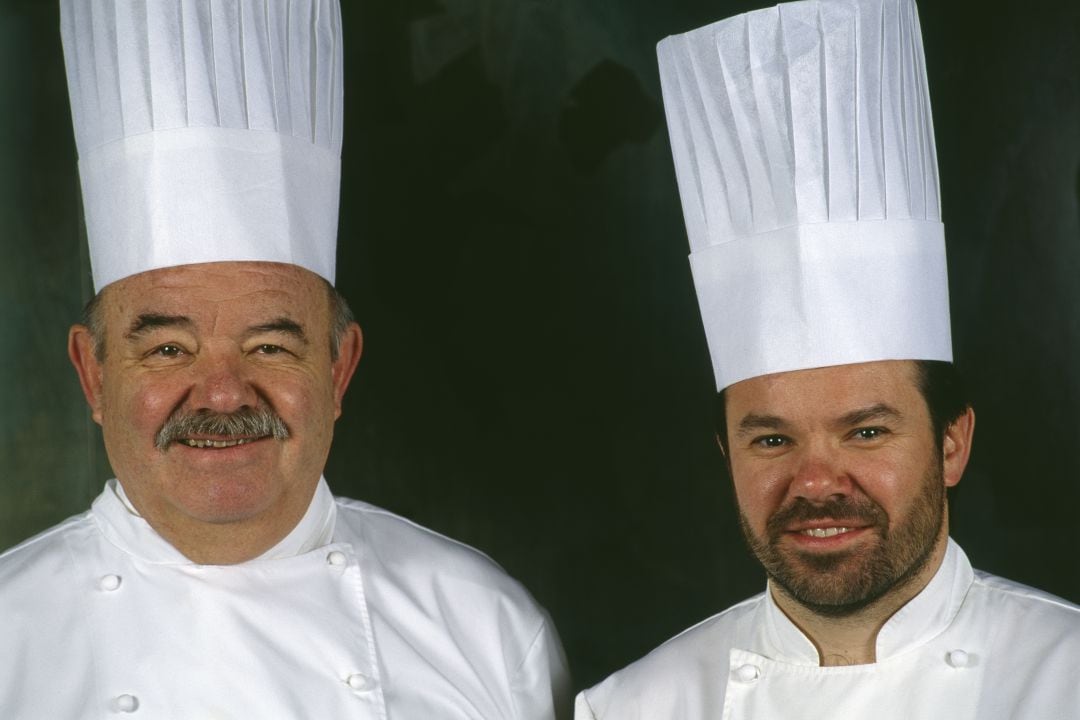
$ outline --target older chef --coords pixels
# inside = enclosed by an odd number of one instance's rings
[[[946,490],[960,480],[971,448],[974,418],[952,367],[947,284],[935,152],[919,25],[912,0],[809,0],[745,14],[660,42],[658,51],[669,130],[691,248],[691,263],[720,395],[718,439],[729,463],[744,535],[769,577],[766,591],[696,625],[578,697],[576,717],[618,720],[790,719],[874,718],[880,720],[1080,717],[1080,609],[1053,596],[974,570],[959,546],[949,539]]]
[[[96,294],[68,349],[116,474],[90,508],[0,557],[0,714],[5,718],[106,718],[118,713],[156,718],[549,719],[569,711],[564,657],[550,620],[524,589],[484,555],[370,505],[332,496],[322,475],[341,401],[361,353],[361,332],[333,287],[342,130],[341,23],[337,1],[219,2],[62,0],[62,28]]]

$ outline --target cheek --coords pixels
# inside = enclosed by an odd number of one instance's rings
[[[164,423],[182,401],[184,394],[182,388],[167,385],[139,388],[132,398],[132,409],[142,423],[147,423],[157,427]]]
[[[858,462],[851,462],[851,476],[861,490],[873,500],[886,507],[904,494],[907,487],[912,486],[921,480],[922,472],[914,467],[909,459],[899,454],[890,454],[862,458],[858,458]]]
[[[160,378],[143,378],[129,376],[123,377],[106,378],[103,412],[105,424],[143,433],[148,432],[155,433],[181,402],[185,394],[183,383]]]
[[[852,468],[852,475],[857,492],[876,504],[885,512],[890,526],[903,525],[916,509],[924,495],[928,466],[917,461],[923,459],[919,454],[909,453],[894,453],[865,460]]]
[[[782,505],[785,495],[782,470],[778,467],[764,469],[751,464],[732,463],[733,485],[739,509],[754,527],[763,527],[765,520]]]
[[[321,382],[319,378],[303,375],[284,375],[268,380],[264,385],[264,396],[271,406],[285,421],[292,432],[320,432],[320,426],[325,422],[332,422],[333,403],[332,388],[329,382]]]

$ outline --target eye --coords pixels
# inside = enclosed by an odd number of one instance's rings
[[[783,435],[773,435],[763,436],[756,438],[752,441],[752,445],[764,449],[772,449],[784,447],[789,444],[789,439]]]
[[[286,350],[280,346],[271,344],[261,344],[255,347],[255,352],[264,355],[273,355],[286,352]]]
[[[166,358],[175,358],[184,354],[184,350],[180,346],[173,344],[166,344],[156,348],[151,354]]]
[[[852,433],[852,437],[861,440],[865,440],[865,441],[877,439],[884,436],[887,432],[884,428],[876,427],[870,427],[866,428],[859,428]]]

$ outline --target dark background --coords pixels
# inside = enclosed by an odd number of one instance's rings
[[[712,377],[686,261],[687,247],[662,112],[654,48],[659,38],[761,5],[733,1],[487,0],[342,0],[346,37],[346,122],[338,282],[364,326],[366,346],[326,473],[335,491],[381,505],[487,551],[527,585],[555,616],[580,688],[593,683],[680,630],[763,587],[763,577],[738,537],[729,485],[711,436]],[[953,499],[953,533],[979,567],[1080,601],[1080,423],[1080,2],[997,3],[924,2],[920,8],[936,129],[949,257],[955,350],[970,379],[979,419],[974,458]],[[42,0],[0,0],[0,524],[0,549],[87,507],[110,472],[65,354],[65,332],[91,292],[55,3]]]

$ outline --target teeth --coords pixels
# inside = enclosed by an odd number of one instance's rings
[[[222,448],[231,447],[247,443],[253,442],[253,439],[245,438],[240,439],[221,441],[193,439],[183,439],[179,441],[193,448],[207,448],[205,447]]]
[[[842,527],[834,527],[830,528],[817,528],[802,530],[801,533],[808,536],[818,538],[823,538],[836,536],[836,535],[849,532],[852,528]]]

